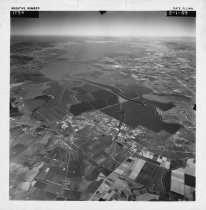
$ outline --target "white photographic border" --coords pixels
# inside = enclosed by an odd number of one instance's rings
[[[196,210],[202,210],[206,209],[206,177],[205,175],[206,159],[206,79],[205,67],[206,55],[205,20],[206,22],[206,1],[202,0],[0,0],[1,9],[0,16],[0,62],[1,66],[0,73],[0,112],[1,116],[0,123],[0,188],[0,209],[5,210],[21,210],[34,209],[43,210],[47,209],[51,210],[56,209],[75,209],[79,210],[96,209],[141,209],[156,209],[160,210],[163,209],[172,210],[177,209]],[[9,102],[10,80],[10,13],[11,7],[40,7],[40,11],[99,11],[97,10],[121,11],[125,10],[132,11],[160,11],[171,10],[175,7],[192,7],[196,12],[196,99],[197,109],[196,114],[196,197],[196,201],[186,202],[145,202],[141,201],[125,202],[121,201],[113,202],[78,201],[13,201],[9,200]]]

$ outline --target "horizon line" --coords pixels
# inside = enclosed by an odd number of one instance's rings
[[[195,35],[170,35],[172,36],[166,35],[133,35],[117,36],[113,36],[109,35],[111,36],[103,35],[61,35],[55,34],[57,35],[43,34],[33,34],[35,35],[29,34],[10,34],[10,38],[12,36],[37,36],[58,37],[108,37],[115,38],[115,37],[119,38],[124,37],[122,38],[127,37],[191,37],[195,38],[196,37],[196,33]]]

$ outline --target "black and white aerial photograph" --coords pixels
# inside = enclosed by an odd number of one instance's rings
[[[107,11],[39,11],[39,17],[10,17],[10,117],[9,164],[9,200],[78,201],[196,201],[196,38],[196,16],[168,16],[167,11]]]

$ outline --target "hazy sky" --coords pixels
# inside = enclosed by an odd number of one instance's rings
[[[189,17],[166,17],[166,12],[157,12],[159,11],[151,12],[152,11],[144,12],[108,12],[101,16],[99,12],[82,12],[84,11],[76,12],[67,11],[65,12],[61,11],[55,12],[47,11],[49,12],[40,12],[40,18],[11,18],[11,35],[62,35],[85,36],[157,36],[195,36],[195,18]]]

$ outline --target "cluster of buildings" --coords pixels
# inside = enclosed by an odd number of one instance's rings
[[[128,147],[131,147],[137,144],[136,143],[133,139],[134,139],[143,132],[141,129],[135,129],[131,130],[124,124],[121,125],[121,132],[119,132],[119,121],[102,113],[98,111],[94,111],[94,112],[85,113],[80,116],[76,117],[75,117],[71,115],[67,115],[62,121],[58,122],[62,130],[66,130],[70,125],[74,131],[77,132],[87,126],[90,126],[95,127],[96,130],[99,131],[105,135],[110,135],[114,136],[119,143],[122,143],[127,142]]]

